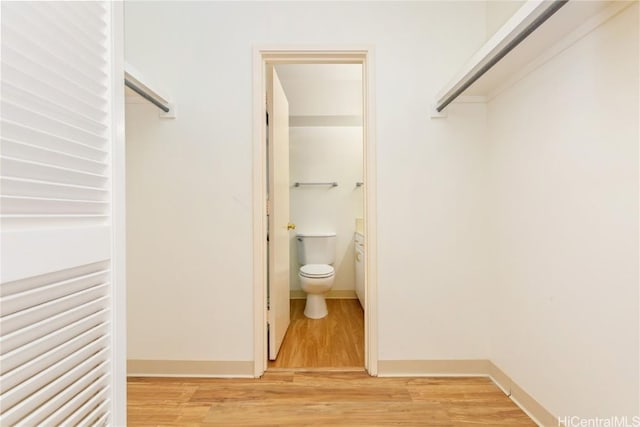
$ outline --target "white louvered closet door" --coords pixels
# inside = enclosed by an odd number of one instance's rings
[[[0,212],[1,216],[0,325],[0,426],[104,425],[118,423],[113,407],[121,406],[113,388],[121,388],[114,370],[120,353],[114,352],[116,315],[114,282],[122,273],[114,274],[114,209],[118,212],[118,191],[120,167],[113,168],[118,155],[116,127],[122,122],[113,95],[118,89],[118,53],[120,35],[113,33],[119,7],[107,2],[1,2],[1,8]]]

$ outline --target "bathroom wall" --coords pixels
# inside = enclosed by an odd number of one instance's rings
[[[640,415],[639,320],[638,155],[640,109],[638,7],[636,3],[541,65],[491,100],[488,107],[492,234],[487,251],[493,254],[495,286],[489,289],[495,303],[487,309],[493,313],[491,359],[517,383],[556,416],[579,416],[587,418]]]
[[[362,181],[363,163],[362,126],[307,126],[305,127],[291,127],[290,132],[290,177],[292,182],[300,181],[304,182],[331,181],[338,181],[338,187],[307,187],[291,188],[290,197],[291,221],[297,225],[296,232],[315,232],[334,231],[338,234],[336,238],[337,256],[334,265],[336,272],[333,291],[355,291],[355,280],[353,235],[355,231],[355,217],[363,217],[363,189],[355,185],[357,181]],[[291,256],[291,279],[290,286],[292,290],[300,290],[298,271],[299,265],[296,250],[296,239],[292,235]]]
[[[125,6],[126,60],[167,89],[177,104],[178,118],[160,121],[155,107],[139,104],[127,107],[128,355],[129,359],[200,361],[253,361],[252,196],[252,51],[257,46],[369,45],[374,49],[375,133],[377,147],[378,209],[379,342],[375,351],[381,359],[479,359],[488,357],[485,264],[476,255],[485,253],[481,226],[484,198],[480,190],[484,172],[485,106],[478,104],[452,105],[451,120],[433,120],[429,118],[430,99],[485,39],[485,4],[480,2],[127,2]]]

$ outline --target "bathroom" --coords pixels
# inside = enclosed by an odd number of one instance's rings
[[[296,228],[289,232],[289,277],[290,323],[275,360],[269,362],[268,368],[364,368],[364,278],[363,233],[364,229],[363,134],[363,84],[361,64],[278,64],[274,68],[288,102],[289,172],[289,223]],[[335,250],[335,258],[326,272],[333,271],[329,290],[323,288],[319,298],[326,301],[326,311],[314,309],[307,300],[307,292],[301,288],[301,252],[303,241],[327,240],[329,250]],[[269,257],[277,256],[277,251],[270,251]]]

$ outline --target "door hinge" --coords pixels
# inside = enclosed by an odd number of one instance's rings
[[[266,214],[268,217],[271,213],[270,204],[270,200],[266,200]]]

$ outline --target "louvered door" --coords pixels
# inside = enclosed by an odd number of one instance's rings
[[[114,356],[114,323],[117,310],[114,303],[114,218],[114,184],[120,182],[119,167],[114,169],[115,125],[119,120],[113,94],[117,89],[118,49],[114,41],[114,6],[108,2],[5,2],[1,3],[2,37],[1,47],[0,178],[1,245],[0,296],[0,426],[106,425],[114,423]]]

